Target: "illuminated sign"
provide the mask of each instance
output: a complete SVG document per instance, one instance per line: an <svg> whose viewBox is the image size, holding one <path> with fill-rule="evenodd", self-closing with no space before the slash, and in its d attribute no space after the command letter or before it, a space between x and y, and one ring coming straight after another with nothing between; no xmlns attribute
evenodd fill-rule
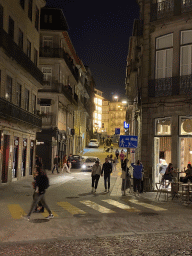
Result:
<svg viewBox="0 0 192 256"><path fill-rule="evenodd" d="M128 124L125 120L124 123L124 127L125 129L129 129L129 122Z"/></svg>

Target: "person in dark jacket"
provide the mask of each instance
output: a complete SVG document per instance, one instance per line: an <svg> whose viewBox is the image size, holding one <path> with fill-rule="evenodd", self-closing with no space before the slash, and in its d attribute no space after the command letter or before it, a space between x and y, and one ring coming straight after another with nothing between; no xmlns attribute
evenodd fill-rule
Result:
<svg viewBox="0 0 192 256"><path fill-rule="evenodd" d="M113 164L109 163L108 158L105 158L105 163L103 165L101 173L101 177L102 176L104 171L104 180L105 192L107 192L107 182L108 184L108 192L110 192L110 175L112 171L112 165Z"/></svg>
<svg viewBox="0 0 192 256"><path fill-rule="evenodd" d="M45 207L49 214L50 215L45 218L48 219L49 219L54 217L50 209L46 203L44 197L45 192L44 183L45 181L43 177L45 174L41 172L41 171L40 167L36 167L35 175L36 177L36 182L35 193L31 207L27 215L28 216L23 216L24 219L29 220L32 213L39 202L41 201L42 205Z"/></svg>
<svg viewBox="0 0 192 256"><path fill-rule="evenodd" d="M56 154L56 157L54 159L54 166L52 172L53 173L56 168L57 172L58 173L59 173L58 168L58 156Z"/></svg>
<svg viewBox="0 0 192 256"><path fill-rule="evenodd" d="M143 166L140 162L138 159L137 164L136 166L133 162L131 165L133 168L133 183L134 191L135 193L138 189L138 193L140 193L141 188L141 184L142 174Z"/></svg>

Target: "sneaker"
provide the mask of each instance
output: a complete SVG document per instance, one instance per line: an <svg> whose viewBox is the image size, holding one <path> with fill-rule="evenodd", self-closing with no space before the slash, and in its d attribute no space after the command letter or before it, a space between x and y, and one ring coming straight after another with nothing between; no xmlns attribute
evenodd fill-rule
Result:
<svg viewBox="0 0 192 256"><path fill-rule="evenodd" d="M94 193L96 193L96 189L95 188Z"/></svg>
<svg viewBox="0 0 192 256"><path fill-rule="evenodd" d="M104 192L107 193L107 189L106 188Z"/></svg>
<svg viewBox="0 0 192 256"><path fill-rule="evenodd" d="M24 215L26 216L22 216L23 219L29 221L30 220L30 216Z"/></svg>
<svg viewBox="0 0 192 256"><path fill-rule="evenodd" d="M52 214L48 214L50 215L45 218L48 219L54 218L54 215Z"/></svg>

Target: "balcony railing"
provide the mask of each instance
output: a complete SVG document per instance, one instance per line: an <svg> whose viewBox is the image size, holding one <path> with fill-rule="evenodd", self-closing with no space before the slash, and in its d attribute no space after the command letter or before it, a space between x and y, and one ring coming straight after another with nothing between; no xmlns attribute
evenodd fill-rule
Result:
<svg viewBox="0 0 192 256"><path fill-rule="evenodd" d="M163 78L161 79L149 80L148 89L148 93L149 97L164 97L178 95L191 95L192 93L192 75L184 75L186 76L175 77Z"/></svg>
<svg viewBox="0 0 192 256"><path fill-rule="evenodd" d="M159 19L166 18L170 17L174 15L179 15L184 12L187 12L192 11L192 0L165 0L160 2L156 1L156 3L151 3L151 21L154 21Z"/></svg>
<svg viewBox="0 0 192 256"><path fill-rule="evenodd" d="M31 126L41 128L42 126L42 119L38 116L22 109L6 100L4 98L0 98L0 117L5 119L11 121L13 120L18 122L19 121L27 124Z"/></svg>
<svg viewBox="0 0 192 256"><path fill-rule="evenodd" d="M64 85L61 83L49 81L43 81L43 86L40 90L39 88L39 92L50 92L61 93L65 95L65 97L71 102L75 104L73 105L77 105L78 101L78 98L75 92L73 96L72 90L73 89L69 86Z"/></svg>
<svg viewBox="0 0 192 256"><path fill-rule="evenodd" d="M78 74L78 70L73 63L73 61L64 50L65 49L59 48L49 48L41 47L40 50L40 57L56 58L60 58L64 59L67 65L74 77L77 82L78 82L79 75Z"/></svg>
<svg viewBox="0 0 192 256"><path fill-rule="evenodd" d="M52 113L46 113L48 114L44 114L42 117L42 127L49 126L55 126L56 124L56 115Z"/></svg>
<svg viewBox="0 0 192 256"><path fill-rule="evenodd" d="M2 47L6 52L6 54L12 58L28 72L39 82L42 83L43 79L43 74L38 68L29 58L23 51L12 39L1 27L0 29L0 47Z"/></svg>

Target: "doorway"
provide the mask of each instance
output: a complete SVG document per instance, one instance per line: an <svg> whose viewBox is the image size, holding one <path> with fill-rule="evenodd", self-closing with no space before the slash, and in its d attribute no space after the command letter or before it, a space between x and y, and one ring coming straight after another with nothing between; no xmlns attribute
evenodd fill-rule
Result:
<svg viewBox="0 0 192 256"><path fill-rule="evenodd" d="M30 162L29 171L29 175L32 175L33 171L33 165L34 151L34 141L31 140L30 151Z"/></svg>
<svg viewBox="0 0 192 256"><path fill-rule="evenodd" d="M21 174L22 178L24 176L26 176L26 164L27 150L27 139L23 139L23 144L22 159L22 163Z"/></svg>
<svg viewBox="0 0 192 256"><path fill-rule="evenodd" d="M18 137L14 137L14 145L13 160L13 165L12 174L12 178L16 178L17 177L18 167L18 163L19 147L19 139Z"/></svg>
<svg viewBox="0 0 192 256"><path fill-rule="evenodd" d="M155 183L156 183L160 182L165 171L169 163L171 163L171 145L172 141L171 137L155 137L154 140L154 156L153 181L153 185L155 188Z"/></svg>
<svg viewBox="0 0 192 256"><path fill-rule="evenodd" d="M8 179L8 171L9 155L9 148L10 136L8 135L4 135L4 139L3 152L3 157L2 172L2 183L7 183Z"/></svg>
<svg viewBox="0 0 192 256"><path fill-rule="evenodd" d="M180 138L180 171L184 171L184 168L187 169L187 165L190 164L192 164L192 137L182 137L184 138Z"/></svg>

